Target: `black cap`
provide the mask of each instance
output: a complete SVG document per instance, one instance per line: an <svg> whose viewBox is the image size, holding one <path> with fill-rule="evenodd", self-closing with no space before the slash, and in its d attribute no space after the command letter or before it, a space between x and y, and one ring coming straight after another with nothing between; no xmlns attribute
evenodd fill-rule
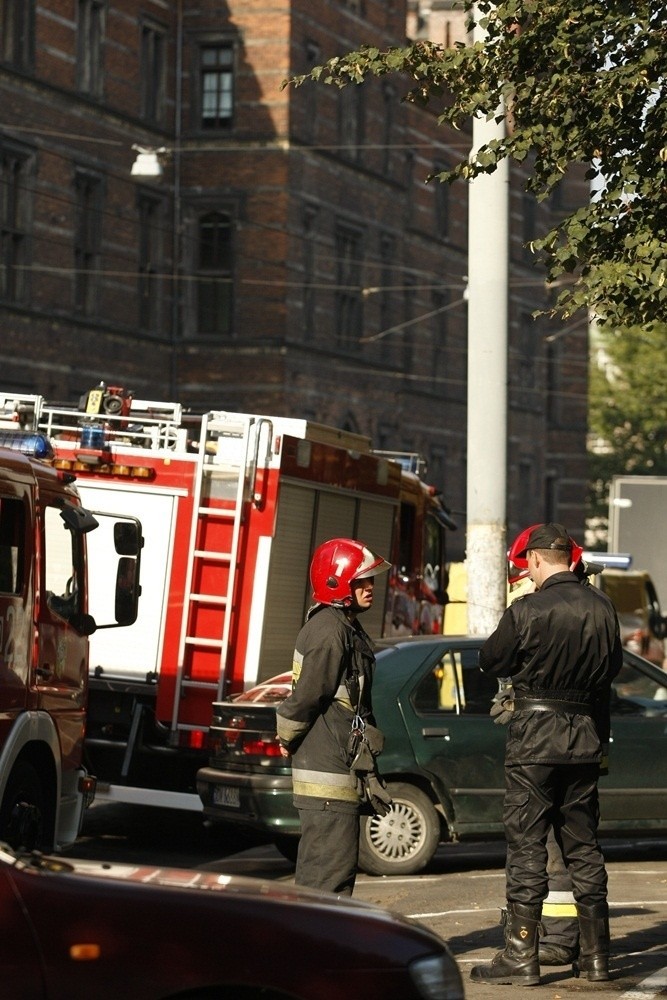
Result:
<svg viewBox="0 0 667 1000"><path fill-rule="evenodd" d="M554 523L546 523L536 526L528 537L525 547L521 551L516 553L517 557L524 558L528 550L537 549L544 549L571 552L573 543L566 529L562 524Z"/></svg>

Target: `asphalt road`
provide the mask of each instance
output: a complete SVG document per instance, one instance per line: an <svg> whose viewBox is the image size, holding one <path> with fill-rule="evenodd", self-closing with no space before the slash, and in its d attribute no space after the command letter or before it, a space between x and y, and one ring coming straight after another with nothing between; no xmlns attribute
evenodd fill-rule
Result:
<svg viewBox="0 0 667 1000"><path fill-rule="evenodd" d="M504 900L504 844L500 842L442 846L425 873L408 877L359 877L354 896L417 919L447 940L460 965L469 1000L496 1000L512 991L513 987L479 985L468 980L471 965L489 960L502 943L499 912ZM609 841L604 843L610 886L613 979L608 983L592 984L574 977L570 968L544 968L540 993L556 1000L588 1000L606 993L628 1000L648 1000L667 995L667 840ZM90 809L80 838L67 855L128 863L172 865L286 881L293 879L293 868L272 845L239 837L219 828L207 829L196 814L102 804Z"/></svg>

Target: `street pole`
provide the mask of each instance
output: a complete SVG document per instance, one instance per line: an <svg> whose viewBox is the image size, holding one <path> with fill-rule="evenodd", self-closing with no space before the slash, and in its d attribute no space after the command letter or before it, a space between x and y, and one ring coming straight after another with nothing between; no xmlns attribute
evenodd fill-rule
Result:
<svg viewBox="0 0 667 1000"><path fill-rule="evenodd" d="M487 635L494 629L506 605L507 565L506 560L507 374L509 215L509 165L504 159L492 174L483 174L471 181L469 188L468 278L467 523L466 554L467 578L467 627L470 635ZM485 143L504 135L504 124L477 117L473 121L473 152ZM475 24L474 41L484 40L487 32Z"/></svg>

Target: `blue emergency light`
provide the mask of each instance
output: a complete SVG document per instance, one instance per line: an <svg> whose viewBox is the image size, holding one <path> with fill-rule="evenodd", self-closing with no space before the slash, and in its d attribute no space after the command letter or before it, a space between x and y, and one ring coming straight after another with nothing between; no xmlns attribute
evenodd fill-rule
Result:
<svg viewBox="0 0 667 1000"><path fill-rule="evenodd" d="M24 431L10 431L0 430L0 446L39 459L52 459L54 455L53 447L48 437L44 434Z"/></svg>

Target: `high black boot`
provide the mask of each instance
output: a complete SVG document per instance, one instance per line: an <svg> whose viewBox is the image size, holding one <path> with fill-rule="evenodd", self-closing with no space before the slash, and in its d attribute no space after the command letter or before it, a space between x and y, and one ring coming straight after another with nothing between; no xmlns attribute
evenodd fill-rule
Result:
<svg viewBox="0 0 667 1000"><path fill-rule="evenodd" d="M472 967L470 975L473 980L492 984L533 986L539 984L540 978L538 951L538 935L541 913L541 906L530 906L508 901L505 925L505 947L503 951L496 954L491 963Z"/></svg>
<svg viewBox="0 0 667 1000"><path fill-rule="evenodd" d="M580 956L575 974L587 976L588 980L593 982L609 980L609 953L610 949L609 916L608 906L606 902L588 906L577 903L577 907L580 929Z"/></svg>

